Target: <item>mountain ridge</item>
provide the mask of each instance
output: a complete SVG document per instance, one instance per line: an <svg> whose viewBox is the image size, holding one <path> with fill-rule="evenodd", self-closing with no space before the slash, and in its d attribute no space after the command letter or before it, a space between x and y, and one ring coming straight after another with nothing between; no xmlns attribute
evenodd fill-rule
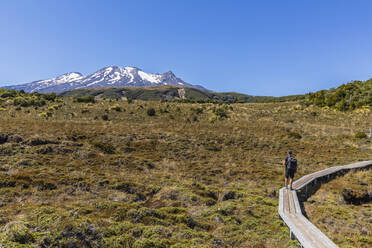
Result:
<svg viewBox="0 0 372 248"><path fill-rule="evenodd" d="M23 90L27 92L53 93L59 93L76 89L89 88L112 87L135 87L158 86L164 85L194 88L204 91L208 91L203 86L187 83L180 78L179 78L170 70L164 73L148 73L139 68L132 66L121 67L119 66L108 66L97 70L97 71L86 76L78 72L70 72L57 76L58 77L43 80L39 80L17 85L4 86L3 88L19 90Z"/></svg>

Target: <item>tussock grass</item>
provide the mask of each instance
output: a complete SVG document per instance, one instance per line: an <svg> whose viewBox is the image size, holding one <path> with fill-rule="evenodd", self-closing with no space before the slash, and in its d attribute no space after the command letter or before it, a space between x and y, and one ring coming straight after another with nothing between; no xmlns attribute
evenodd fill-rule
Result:
<svg viewBox="0 0 372 248"><path fill-rule="evenodd" d="M362 160L371 159L371 139L355 139L355 133L367 130L372 122L372 115L368 112L339 112L334 110L315 107L305 108L297 103L261 103L228 105L179 103L171 102L116 101L99 99L93 102L78 102L71 98L56 99L41 106L20 107L3 102L1 106L5 109L0 116L0 137L8 137L0 146L0 227L4 230L0 235L0 243L7 247L226 247L295 247L296 243L288 238L289 232L277 215L277 191L283 184L283 168L281 163L287 149L293 150L299 161L297 177L331 166ZM157 114L149 116L146 111L152 107ZM51 113L46 117L38 115L45 112ZM20 239L13 237L21 233Z"/></svg>

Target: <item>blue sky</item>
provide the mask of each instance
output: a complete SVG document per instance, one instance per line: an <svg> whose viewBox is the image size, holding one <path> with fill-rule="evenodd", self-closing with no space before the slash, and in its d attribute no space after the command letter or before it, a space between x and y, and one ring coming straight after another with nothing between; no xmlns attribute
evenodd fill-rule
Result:
<svg viewBox="0 0 372 248"><path fill-rule="evenodd" d="M372 1L323 0L301 1L265 1L169 0L138 0L134 1L116 0L62 0L2 0L0 6L0 86L54 77L67 72L77 71L86 75L106 66L113 65L126 66L130 65L138 67L147 72L160 73L171 70L186 82L202 85L209 89L220 91L234 91L256 95L284 95L302 93L333 87L352 80L365 80L372 77L372 16L370 12L372 8Z"/></svg>

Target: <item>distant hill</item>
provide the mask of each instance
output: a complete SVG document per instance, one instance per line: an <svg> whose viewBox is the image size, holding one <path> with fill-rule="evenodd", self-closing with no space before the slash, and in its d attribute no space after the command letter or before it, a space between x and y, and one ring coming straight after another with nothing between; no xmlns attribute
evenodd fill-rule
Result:
<svg viewBox="0 0 372 248"><path fill-rule="evenodd" d="M305 97L302 95L298 95L282 97L258 96L254 96L232 92L218 92L202 91L194 88L163 86L154 86L152 87L129 87L111 88L79 89L61 93L60 96L69 97L93 96L97 98L108 98L119 99L124 97L133 99L158 101L159 100L175 100L188 101L203 102L220 101L232 103L239 102L243 103L248 102L278 102L299 100Z"/></svg>
<svg viewBox="0 0 372 248"><path fill-rule="evenodd" d="M312 93L307 94L305 99L305 103L309 105L314 105L322 107L328 106L343 111L351 110L365 106L372 106L372 79L365 81L354 81L346 84L342 84L341 86L327 90L322 90Z"/></svg>
<svg viewBox="0 0 372 248"><path fill-rule="evenodd" d="M3 87L8 89L23 90L27 92L53 93L60 93L66 91L77 89L86 88L113 87L120 87L129 86L133 87L154 86L168 85L169 86L178 86L195 88L203 91L207 91L204 87L187 83L175 76L175 74L171 71L160 74L154 73L148 73L136 67L128 67L110 66L101 69L94 73L84 77L80 72L70 72L54 78L43 80L34 81L29 83Z"/></svg>

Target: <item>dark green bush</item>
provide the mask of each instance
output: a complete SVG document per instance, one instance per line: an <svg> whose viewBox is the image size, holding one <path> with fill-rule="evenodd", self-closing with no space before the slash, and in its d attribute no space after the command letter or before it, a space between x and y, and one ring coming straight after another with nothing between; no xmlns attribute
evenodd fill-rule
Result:
<svg viewBox="0 0 372 248"><path fill-rule="evenodd" d="M14 97L13 104L15 106L20 106L25 107L34 106L38 107L42 106L46 104L46 101L43 99L36 97L16 97L15 99Z"/></svg>
<svg viewBox="0 0 372 248"><path fill-rule="evenodd" d="M9 223L11 224L7 226L7 230L5 231L6 237L8 240L21 244L33 243L35 240L31 232L23 223L19 222L12 222L14 223Z"/></svg>
<svg viewBox="0 0 372 248"><path fill-rule="evenodd" d="M92 142L93 146L97 148L103 152L107 154L114 154L116 152L115 148L112 144L103 142Z"/></svg>
<svg viewBox="0 0 372 248"><path fill-rule="evenodd" d="M115 105L111 107L110 106L110 110L113 110L118 112L122 112L123 111L121 107L119 105Z"/></svg>
<svg viewBox="0 0 372 248"><path fill-rule="evenodd" d="M57 96L57 94L55 93L45 93L47 94L42 94L41 97L48 101L55 101L55 100Z"/></svg>
<svg viewBox="0 0 372 248"><path fill-rule="evenodd" d="M297 139L301 139L302 137L299 133L295 132L289 132L288 135L289 137Z"/></svg>
<svg viewBox="0 0 372 248"><path fill-rule="evenodd" d="M95 99L94 96L86 95L88 96L76 97L75 96L74 101L77 102L91 103L95 103Z"/></svg>
<svg viewBox="0 0 372 248"><path fill-rule="evenodd" d="M362 139L367 138L367 134L364 132L358 132L355 134L355 138Z"/></svg>
<svg viewBox="0 0 372 248"><path fill-rule="evenodd" d="M227 109L226 107L222 106L220 107L218 107L214 108L213 112L217 117L221 119L226 118L228 118Z"/></svg>
<svg viewBox="0 0 372 248"><path fill-rule="evenodd" d="M4 90L0 91L0 97L3 98L11 98L17 96L17 91L13 90L5 90L3 91Z"/></svg>
<svg viewBox="0 0 372 248"><path fill-rule="evenodd" d="M147 111L147 115L152 116L156 115L156 112L154 108L149 108Z"/></svg>

